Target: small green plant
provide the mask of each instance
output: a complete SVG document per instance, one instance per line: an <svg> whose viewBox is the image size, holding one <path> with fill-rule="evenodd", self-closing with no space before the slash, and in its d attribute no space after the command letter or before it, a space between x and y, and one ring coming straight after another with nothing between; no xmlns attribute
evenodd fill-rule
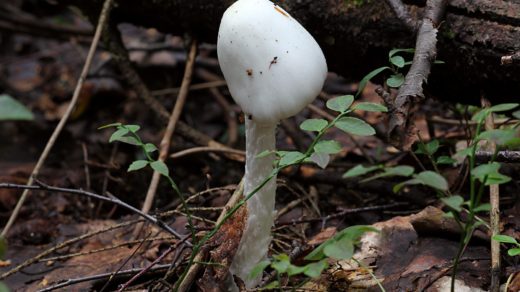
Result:
<svg viewBox="0 0 520 292"><path fill-rule="evenodd" d="M109 143L116 142L116 141L140 147L143 152L145 159L136 160L131 163L127 170L128 172L140 170L148 166L159 173L168 180L171 187L181 200L184 212L187 214L188 221L188 225L192 233L193 238L195 235L195 231L190 212L183 195L175 182L170 176L168 166L163 161L154 159L151 155L159 149L154 144L150 143L144 143L141 139L137 132L141 129L139 125L125 125L121 123L114 123L100 127L99 129L114 128L116 129L109 138Z"/></svg>
<svg viewBox="0 0 520 292"><path fill-rule="evenodd" d="M510 236L504 235L496 235L492 237L492 239L501 243L510 244L511 244L515 247L508 249L508 255L513 257L516 256L520 255L520 243L514 238Z"/></svg>
<svg viewBox="0 0 520 292"><path fill-rule="evenodd" d="M473 113L472 121L477 124L474 135L469 143L468 147L456 153L456 157L467 159L469 167L469 196L458 194L451 194L447 181L440 173L439 165L445 164L454 165L457 161L451 157L443 155L435 156L441 144L436 139L426 143L420 142L415 153L421 155L426 155L432 165L433 170L427 170L417 173L411 166L398 166L388 167L380 165L368 166L359 165L344 173L343 178L351 178L376 172L378 173L360 181L361 183L380 178L398 176L411 178L394 186L393 191L398 193L405 185L424 185L435 189L439 197L449 210L448 216L454 218L462 231L459 250L454 260L452 279L452 292L454 288L455 275L460 258L469 242L474 231L479 225L488 225L476 215L480 212L486 212L490 210L490 205L481 201L486 186L503 184L509 182L511 178L499 172L501 165L495 161L499 150L520 144L520 138L516 137L516 126L483 131L483 127L486 119L489 115L511 111L519 106L515 103L504 103L480 110L474 107L463 109L460 105L455 108L462 113ZM386 70L391 70L393 74L386 80L386 86L398 88L404 83L404 76L400 71L404 66L412 64L396 53L412 53L414 49L395 49L389 52L389 60L390 66L380 67L369 73L360 83L359 94L369 80ZM480 144L492 142L497 146L492 158L489 162L477 166L475 156ZM520 111L516 111L512 115L520 119ZM520 252L515 248L512 253ZM434 63L443 63L441 60Z"/></svg>
<svg viewBox="0 0 520 292"><path fill-rule="evenodd" d="M363 234L367 232L380 232L372 226L359 225L346 228L339 232L331 238L320 245L304 258L308 263L303 266L297 266L292 264L288 255L284 254L274 255L273 259L263 261L256 266L251 273L249 277L256 278L269 266L277 272L276 274L279 279L269 284L264 288L278 288L280 284L280 275L286 275L289 281L290 277L298 275L303 275L312 278L318 278L325 269L328 268L328 260L331 258L335 260L350 260L354 254L355 246Z"/></svg>

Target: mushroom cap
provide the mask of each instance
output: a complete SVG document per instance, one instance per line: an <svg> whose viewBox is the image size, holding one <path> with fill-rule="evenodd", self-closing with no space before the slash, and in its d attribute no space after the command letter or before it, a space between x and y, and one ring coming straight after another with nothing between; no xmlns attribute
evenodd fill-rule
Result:
<svg viewBox="0 0 520 292"><path fill-rule="evenodd" d="M232 96L246 114L251 115L253 120L262 123L276 123L282 119L295 115L315 99L322 89L327 73L327 64L323 53L317 42L303 26L280 7L267 0L239 0L229 7L224 14L220 25L217 46L217 51L220 65Z"/></svg>

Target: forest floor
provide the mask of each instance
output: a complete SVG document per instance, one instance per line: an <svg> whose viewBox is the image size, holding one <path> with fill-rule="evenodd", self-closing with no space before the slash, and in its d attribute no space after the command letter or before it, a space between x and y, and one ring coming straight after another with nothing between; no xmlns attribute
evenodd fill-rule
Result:
<svg viewBox="0 0 520 292"><path fill-rule="evenodd" d="M307 290L340 291L379 290L368 271L381 280L387 291L444 291L459 246L460 228L443 213L449 210L434 189L419 185L407 187L395 194L393 187L407 178L390 176L364 181L358 177L344 178L342 174L358 165L411 166L418 172L435 168L425 154L399 151L386 142L386 114L356 111L355 115L373 126L377 134L368 137L352 136L333 128L325 137L338 141L342 146L341 152L334 155L326 169L307 164L287 168L278 176L277 211L270 254L289 254L294 264L302 264L304 255L345 228L354 225L373 225L384 231L376 252L364 256L372 258L368 268L353 267L351 263L332 261L322 277L306 284ZM0 262L0 273L16 271L3 279L11 291L36 291L70 279L81 279L60 291L113 291L145 267L152 267L130 285L134 288L153 287L168 290L186 265L189 248L163 255L178 239L149 223L136 237L134 233L137 215L119 206L81 195L48 191L32 191L7 237L8 245L4 260ZM96 54L76 108L37 178L46 185L88 191L105 196L113 196L140 209L152 177L151 169L127 172L128 167L133 161L144 158L141 150L129 144L108 142L113 130L98 127L116 122L141 126L139 134L143 141L159 145L165 130L165 123L154 110L144 103L122 77L110 54L101 47ZM0 92L13 97L28 107L35 116L34 121L0 121L0 183L25 184L48 139L68 105L88 51L88 37L42 38L34 35L2 32L0 47ZM177 156L166 160L171 175L188 202L196 230L201 233L212 228L244 174L244 159L240 151L232 154L215 150L176 132L170 146L169 153ZM180 120L215 141L237 150L244 149L244 127L240 109L231 98L219 71L215 44L201 44L189 93ZM157 100L168 110L173 108L185 68L187 49L181 38L164 35L153 29L144 29L125 24L119 26L131 60ZM436 156L452 156L471 136L474 129L469 122L474 107L439 101L432 95L417 109L413 119L423 142L440 141ZM330 118L335 114L324 106L331 97L356 93L359 84L350 82L330 72L323 91L312 105L296 116L282 122L277 133L277 149L302 151L311 144L314 136L299 129L299 124L309 118ZM473 292L490 286L490 236L486 227L479 227L465 250L456 277ZM504 163L500 171L513 179L500 187L501 233L519 238L520 218L519 179L517 163ZM179 199L164 178L159 185L151 213L156 214L174 210L161 218L180 234L188 234L187 217ZM463 196L468 192L467 170L464 163L439 164L439 171L446 179L452 191ZM39 11L42 21L92 29L88 22L69 12ZM509 291L520 291L518 258L507 256L503 245L501 283L512 275ZM17 189L0 188L0 222L5 225L22 191ZM370 83L356 101L383 103L376 91L378 84ZM372 245L366 237L359 245L358 257ZM173 269L168 278L164 275L169 268Z"/></svg>

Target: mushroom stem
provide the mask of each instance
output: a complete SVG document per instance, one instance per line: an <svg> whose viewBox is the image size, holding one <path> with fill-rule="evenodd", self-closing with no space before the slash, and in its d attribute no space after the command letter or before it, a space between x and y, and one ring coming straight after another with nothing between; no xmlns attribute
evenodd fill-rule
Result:
<svg viewBox="0 0 520 292"><path fill-rule="evenodd" d="M245 283L247 288L253 288L259 283L260 279L250 279L249 274L258 263L266 258L269 245L271 241L271 228L274 223L274 215L276 184L276 177L274 177L252 197L247 202L247 209L248 213L247 222L236 254L231 267L231 272L241 278ZM254 118L246 118L245 126L246 134L246 159L244 187L244 194L249 194L269 176L273 170L274 154L259 158L258 154L267 150L275 150L275 134L276 124L262 124L255 121Z"/></svg>

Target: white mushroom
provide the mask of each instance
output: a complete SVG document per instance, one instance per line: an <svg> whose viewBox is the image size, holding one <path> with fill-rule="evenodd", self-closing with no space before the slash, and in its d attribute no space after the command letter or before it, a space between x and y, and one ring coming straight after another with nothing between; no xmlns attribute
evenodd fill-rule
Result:
<svg viewBox="0 0 520 292"><path fill-rule="evenodd" d="M239 0L227 9L220 24L217 51L221 68L232 96L245 113L246 141L246 165L244 193L248 194L264 180L273 170L274 154L257 159L257 155L266 150L275 150L275 128L280 120L295 115L316 98L322 88L327 72L327 67L324 55L316 41L299 23L280 7L267 0ZM231 272L244 280L248 289L257 285L259 279L249 279L248 276L253 267L266 257L271 237L270 233L274 218L276 180L273 179L247 202L248 216L247 223L237 253L231 266Z"/></svg>

